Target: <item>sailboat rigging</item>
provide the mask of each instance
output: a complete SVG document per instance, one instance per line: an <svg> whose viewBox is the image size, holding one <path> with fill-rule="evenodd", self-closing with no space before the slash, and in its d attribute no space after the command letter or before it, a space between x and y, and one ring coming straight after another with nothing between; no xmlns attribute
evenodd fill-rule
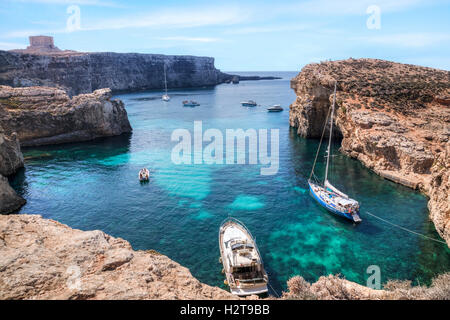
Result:
<svg viewBox="0 0 450 320"><path fill-rule="evenodd" d="M166 70L166 66L164 63L164 79L165 89L165 93L162 97L163 102L164 101L168 101L170 100L170 96L168 94L167 83Z"/></svg>
<svg viewBox="0 0 450 320"><path fill-rule="evenodd" d="M335 214L346 218L355 222L360 222L362 221L359 215L359 204L358 202L339 190L330 183L328 179L331 156L331 149L333 126L333 122L335 107L337 82L335 82L334 89L332 106L327 115L322 135L308 182L312 196L317 200L319 204L329 211ZM326 155L326 162L325 175L323 183L320 183L314 174L314 170L327 124L329 115L330 117L330 126L328 144Z"/></svg>

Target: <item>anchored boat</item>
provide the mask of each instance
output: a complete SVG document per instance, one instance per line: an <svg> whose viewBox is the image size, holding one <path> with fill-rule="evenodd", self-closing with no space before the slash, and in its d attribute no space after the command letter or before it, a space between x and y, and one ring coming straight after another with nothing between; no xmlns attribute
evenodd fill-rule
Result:
<svg viewBox="0 0 450 320"><path fill-rule="evenodd" d="M162 97L162 100L167 102L168 101L170 100L170 96L168 94L167 85L166 70L166 66L164 63L164 77L165 89L165 93Z"/></svg>
<svg viewBox="0 0 450 320"><path fill-rule="evenodd" d="M314 175L314 169L318 156L323 137L328 123L328 114L326 119L319 146L316 155L311 173L308 182L312 196L317 200L319 204L329 211L335 214L346 218L355 222L360 222L362 221L359 215L359 204L357 200L352 199L346 194L340 191L329 182L328 177L331 156L331 152L330 148L332 139L333 123L336 95L336 88L337 84L335 81L333 100L331 108L330 126L329 137L326 159L327 158L324 180L322 184Z"/></svg>
<svg viewBox="0 0 450 320"><path fill-rule="evenodd" d="M190 101L185 100L185 101L182 102L184 107L193 107L201 105L197 102L192 100Z"/></svg>
<svg viewBox="0 0 450 320"><path fill-rule="evenodd" d="M267 292L268 276L264 269L261 257L255 241L250 232L239 219L229 218L224 221L220 227L219 236L219 244L221 256L221 261L223 265L226 278L226 282L230 288L231 293L239 296L243 296L255 294L262 294Z"/></svg>
<svg viewBox="0 0 450 320"><path fill-rule="evenodd" d="M283 111L283 108L278 104L272 106L268 108L267 107L268 112L279 112Z"/></svg>
<svg viewBox="0 0 450 320"><path fill-rule="evenodd" d="M249 101L242 101L241 104L243 106L249 107L253 107L257 106L257 103L256 102L252 100L247 100Z"/></svg>
<svg viewBox="0 0 450 320"><path fill-rule="evenodd" d="M139 179L142 183L143 182L149 181L149 175L150 173L148 169L146 168L144 168L139 171Z"/></svg>

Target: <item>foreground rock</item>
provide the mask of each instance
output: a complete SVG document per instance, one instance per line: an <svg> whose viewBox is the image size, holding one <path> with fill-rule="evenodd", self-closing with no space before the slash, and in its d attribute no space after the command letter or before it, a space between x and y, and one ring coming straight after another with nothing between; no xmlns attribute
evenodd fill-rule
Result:
<svg viewBox="0 0 450 320"><path fill-rule="evenodd" d="M203 284L193 277L187 268L154 251L134 251L127 241L109 236L100 231L80 231L51 220L44 219L36 215L10 215L0 217L0 299L230 299L234 298L231 294L221 289Z"/></svg>
<svg viewBox="0 0 450 320"><path fill-rule="evenodd" d="M377 290L369 288L333 275L320 277L318 281L312 284L309 283L299 276L291 278L288 282L288 291L284 293L282 298L286 299L319 300L450 300L450 273L446 273L434 278L430 287L422 286L412 287L410 281L389 281L382 290Z"/></svg>
<svg viewBox="0 0 450 320"><path fill-rule="evenodd" d="M0 86L0 124L8 134L16 133L22 146L31 146L90 140L100 137L119 135L126 132L131 132L131 128L123 102L119 100L111 100L111 89L99 89L90 94L83 94L70 98L63 90L47 87L14 88L7 86Z"/></svg>
<svg viewBox="0 0 450 320"><path fill-rule="evenodd" d="M450 144L450 110L448 106L450 99L450 72L446 71L373 59L348 60L311 64L304 67L298 76L291 80L291 86L297 94L296 100L290 107L290 125L297 128L299 135L306 137L320 137L327 113L331 102L334 80L338 80L336 125L343 138L341 151L352 157L357 159L383 177L413 188L418 188L425 192L430 198L429 204L430 216L441 236L450 244L450 186L449 182Z"/></svg>

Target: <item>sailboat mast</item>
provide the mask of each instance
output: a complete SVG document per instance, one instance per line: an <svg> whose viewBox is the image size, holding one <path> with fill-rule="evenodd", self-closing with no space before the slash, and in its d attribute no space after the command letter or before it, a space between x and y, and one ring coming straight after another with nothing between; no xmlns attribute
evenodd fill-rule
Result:
<svg viewBox="0 0 450 320"><path fill-rule="evenodd" d="M331 156L331 149L330 151L332 138L333 122L334 111L335 105L336 93L337 81L335 81L334 91L333 98L331 114L330 121L329 143L328 145L327 152L327 161L326 166L324 184L327 180L329 167L329 164Z"/></svg>
<svg viewBox="0 0 450 320"><path fill-rule="evenodd" d="M167 96L167 87L166 72L166 66L164 63L164 76L165 88L165 92Z"/></svg>

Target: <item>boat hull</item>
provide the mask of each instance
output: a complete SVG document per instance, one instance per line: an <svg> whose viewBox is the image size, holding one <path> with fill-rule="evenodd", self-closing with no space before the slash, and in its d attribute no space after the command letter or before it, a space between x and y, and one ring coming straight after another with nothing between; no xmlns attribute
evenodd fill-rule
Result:
<svg viewBox="0 0 450 320"><path fill-rule="evenodd" d="M334 214L347 219L354 222L360 222L360 219L356 220L354 218L350 213L342 211L330 204L329 204L322 199L320 195L319 195L315 192L311 183L308 183L309 185L310 192L314 199L323 207L328 211Z"/></svg>
<svg viewBox="0 0 450 320"><path fill-rule="evenodd" d="M253 237L250 232L242 223L237 220L232 218L229 218L222 223L219 232L219 245L221 257L221 261L223 265L226 278L231 293L238 296L244 296L264 294L268 292L268 279L261 260L262 278L246 280L236 279L230 270L231 266L230 256L227 253L226 245L225 243L228 236L226 234L228 228L235 228L239 229L244 238L249 240L252 244L258 255L259 259L261 257Z"/></svg>

